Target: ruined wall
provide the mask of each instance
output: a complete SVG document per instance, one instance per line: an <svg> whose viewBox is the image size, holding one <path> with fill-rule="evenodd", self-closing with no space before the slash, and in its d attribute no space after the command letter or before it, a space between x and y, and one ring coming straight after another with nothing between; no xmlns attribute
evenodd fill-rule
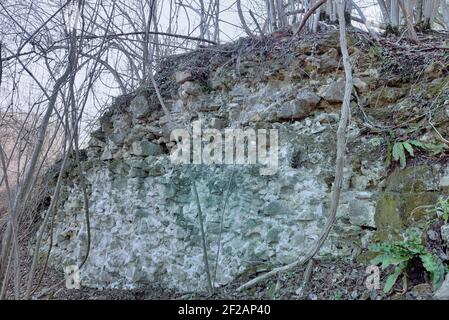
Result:
<svg viewBox="0 0 449 320"><path fill-rule="evenodd" d="M134 94L119 98L100 119L100 128L92 134L83 168L87 177L92 240L89 259L81 274L82 285L100 288L135 288L149 283L186 291L204 290L206 285L197 206L192 191L192 182L196 183L204 217L209 261L217 286L226 284L244 274L250 274L291 262L307 252L316 241L326 220L333 177L340 103L343 97L343 77L336 33L329 33L314 39L273 38L262 44L247 40L216 50L205 50L169 59L157 77L166 104L177 127L190 126L193 120L201 120L203 128L279 129L279 167L274 175L260 175L260 165L178 165L171 163L169 153L176 145L169 137L173 126L164 114L152 88L143 89ZM385 163L387 149L386 136L372 124L393 126L414 116L413 108L421 108L425 101L435 101L438 111L434 118L436 126L445 134L447 118L447 88L439 88L445 94L427 96L430 90L447 80L446 69L436 71L431 68L421 73L427 84L416 88L415 69L397 70L387 53L352 34L350 39L355 81L355 93L352 104L352 119L348 135L348 154L341 202L335 227L320 254L354 259L376 237L390 237L408 223L407 214L414 208L405 208L412 198L416 206L435 199L449 186L449 171L443 162L416 159L406 170L388 168ZM76 170L67 173L56 221L50 263L61 270L64 266L79 263L84 258L87 239L82 195ZM421 70L432 63L423 55ZM434 137L430 130L422 136L431 141ZM218 264L214 263L219 246Z"/></svg>

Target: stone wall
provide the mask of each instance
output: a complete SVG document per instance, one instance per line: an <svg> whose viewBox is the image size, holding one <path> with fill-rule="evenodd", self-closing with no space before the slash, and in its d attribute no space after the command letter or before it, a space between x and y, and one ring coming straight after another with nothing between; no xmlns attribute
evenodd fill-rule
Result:
<svg viewBox="0 0 449 320"><path fill-rule="evenodd" d="M83 165L88 185L92 241L89 258L81 273L81 285L99 288L134 288L150 283L182 291L199 291L207 288L197 206L192 193L192 183L196 183L204 217L209 263L217 286L229 283L240 276L260 272L291 262L305 254L316 241L326 220L334 171L339 106L343 96L343 75L335 32L316 40L270 39L271 54L259 47L243 52L233 47L239 58L221 53L212 54L201 52L173 58L157 76L165 102L171 112L175 126L165 116L152 88L139 90L134 94L118 98L100 120L100 128L93 133ZM405 80L403 85L385 89L380 67L382 60L353 35L351 53L355 71L355 95L352 103L353 116L348 133L348 154L341 203L336 224L320 255L354 259L374 237L390 237L407 223L406 214L414 208L404 208L404 197L417 198L416 205L432 200L448 188L449 172L446 166L438 163L394 171L406 176L394 182L385 164L386 142L383 135L367 131L366 113L375 115L384 110L384 119L404 116L400 107L407 99L411 81ZM259 175L260 165L176 165L171 163L169 154L176 142L170 140L170 132L175 127L188 127L193 120L201 120L203 128L246 128L279 130L279 168L275 175ZM57 215L50 264L62 270L65 265L79 264L85 256L87 238L82 195L76 170L67 173ZM418 194L409 182L422 181ZM197 62L205 59L207 66L202 69ZM381 86L386 93L378 95ZM443 74L434 81L443 81Z"/></svg>

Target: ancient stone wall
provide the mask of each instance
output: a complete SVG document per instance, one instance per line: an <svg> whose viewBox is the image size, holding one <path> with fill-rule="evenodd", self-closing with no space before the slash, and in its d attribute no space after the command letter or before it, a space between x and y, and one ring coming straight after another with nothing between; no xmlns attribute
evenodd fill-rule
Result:
<svg viewBox="0 0 449 320"><path fill-rule="evenodd" d="M207 66L202 69L197 64L199 52L173 59L157 76L165 102L171 113L174 124L166 117L152 89L143 89L129 96L120 97L101 118L99 129L93 133L83 165L88 185L92 241L89 259L81 274L82 285L100 288L135 288L149 283L184 291L205 290L206 282L198 212L191 186L196 183L203 213L210 269L216 285L224 285L245 274L252 274L291 262L305 254L316 241L326 220L334 171L336 131L344 85L336 32L322 38L297 42L286 39L271 40L271 53L259 47L236 58L223 53L205 54ZM382 70L382 55L366 46L355 36L351 39L355 86L347 148L348 153L341 203L336 224L320 255L352 259L364 250L368 242L377 237L390 237L407 223L407 214L414 209L406 207L412 197L415 206L435 200L449 185L449 172L445 165L437 162L412 164L406 171L385 166L387 143L384 135L369 127L373 120L383 123L409 117L403 106L420 106L410 99L413 81L393 72L388 77ZM201 120L202 126L223 131L227 128L277 129L279 138L279 164L275 175L260 175L261 164L251 165L181 165L170 162L170 152L176 145L170 138L171 129L188 127L196 120ZM50 262L61 270L65 265L78 264L84 258L87 240L82 195L76 171L69 171L65 180L54 231L54 242ZM435 86L445 79L442 73L427 81ZM447 97L443 95L436 100L444 110ZM442 112L440 121L447 121L448 115ZM392 183L391 172L400 179ZM392 76L402 80L389 83ZM419 192L415 193L414 186L419 184Z"/></svg>

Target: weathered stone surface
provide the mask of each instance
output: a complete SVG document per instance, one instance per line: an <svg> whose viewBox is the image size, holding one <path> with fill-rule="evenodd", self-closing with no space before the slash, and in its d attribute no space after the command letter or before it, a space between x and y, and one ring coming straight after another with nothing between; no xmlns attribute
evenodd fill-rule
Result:
<svg viewBox="0 0 449 320"><path fill-rule="evenodd" d="M335 48L332 48L320 57L320 70L321 72L332 71L336 71L341 65L339 61L339 57L338 52Z"/></svg>
<svg viewBox="0 0 449 320"><path fill-rule="evenodd" d="M321 99L319 96L312 91L308 89L301 89L298 93L296 97L297 100L303 105L307 107L313 107L317 106Z"/></svg>
<svg viewBox="0 0 449 320"><path fill-rule="evenodd" d="M294 100L285 103L281 106L277 112L277 118L282 120L291 119L301 119L307 117L313 109L319 102L321 98L313 92L306 89L301 89Z"/></svg>
<svg viewBox="0 0 449 320"><path fill-rule="evenodd" d="M194 175L205 217L209 255L215 257L219 231L219 214L222 207L222 195L229 182L231 167L205 166L199 175L188 166L178 166L171 164L167 156L161 154L143 159L127 158L104 163L93 162L86 174L91 190L90 203L92 212L96 212L90 226L96 231L92 241L91 257L82 274L82 285L92 287L127 288L137 287L156 280L167 287L183 290L200 290L198 279L205 279L196 205L193 200L190 180ZM280 161L279 172L273 177L259 176L251 166L237 166L226 213L223 220L222 247L219 262L217 284L225 284L252 266L253 261L268 260L275 264L284 264L307 252L319 233L325 214L323 199L328 199L329 192L323 172L331 173L333 155L325 151L327 144L333 144L333 135L326 133L316 136L305 123L297 122L280 127ZM70 240L57 243L50 260L52 264L65 265L80 262L85 242L85 225L82 219L72 219L83 216L81 189L75 185L66 189L70 197L61 205L65 223L58 224L54 234L65 234L70 227L74 235ZM319 169L301 167L300 172L291 168L290 149L305 143L310 146L307 157L324 165ZM146 155L152 152L144 152L146 143L139 140L133 143L132 149L139 149L138 155ZM320 254L340 254L329 241L323 248ZM316 139L324 139L329 142L324 144L316 143ZM297 132L287 136L286 132Z"/></svg>
<svg viewBox="0 0 449 320"><path fill-rule="evenodd" d="M368 87L367 83L366 83L359 78L357 77L356 76L353 80L354 87L356 88L359 93L363 93L367 92L368 88Z"/></svg>
<svg viewBox="0 0 449 320"><path fill-rule="evenodd" d="M214 129L224 129L226 127L227 121L223 119L215 118L214 117L211 121L211 125L210 127Z"/></svg>
<svg viewBox="0 0 449 320"><path fill-rule="evenodd" d="M101 155L100 159L104 161L109 160L110 160L114 157L112 157L112 153L109 149L105 149Z"/></svg>
<svg viewBox="0 0 449 320"><path fill-rule="evenodd" d="M408 90L403 88L382 87L377 89L373 92L371 94L372 103L378 106L384 105L387 104L392 104L398 101L405 96L408 92Z"/></svg>
<svg viewBox="0 0 449 320"><path fill-rule="evenodd" d="M358 199L356 198L350 202L348 210L349 210L349 217L351 224L358 226L365 227L369 227L376 228L375 217L375 213L376 207L374 202Z"/></svg>
<svg viewBox="0 0 449 320"><path fill-rule="evenodd" d="M435 299L440 300L449 300L449 274L447 274L445 279L443 283L439 289L435 292L434 297Z"/></svg>
<svg viewBox="0 0 449 320"><path fill-rule="evenodd" d="M140 95L139 95L133 99L130 104L130 110L132 113L134 119L139 119L149 115L150 111L151 113L151 108L147 100L144 96Z"/></svg>
<svg viewBox="0 0 449 320"><path fill-rule="evenodd" d="M444 71L446 67L445 66L442 62L438 61L434 61L436 62L433 62L425 68L424 73L427 78L432 80L438 78L442 76Z"/></svg>
<svg viewBox="0 0 449 320"><path fill-rule="evenodd" d="M293 261L304 256L316 242L328 217L334 173L336 144L335 136L339 119L338 103L343 100L344 80L334 80L344 74L338 66L338 32L330 41L319 38L316 47L310 43L294 55L279 58L254 56L238 65L230 65L228 57L219 60L208 76L206 68L200 85L187 74L166 73L168 82L161 82L161 91L172 116L168 117L155 105L149 105L147 101L158 101L156 97L139 94L131 101L126 100L106 112L87 152L88 160L83 162L89 195L92 236L90 256L81 273L81 284L86 287L105 288L136 288L152 283L182 291L204 291L206 282L197 206L192 190L192 180L196 183L204 218L208 256L213 260L219 251L216 286L227 284L244 274L248 275ZM321 256L353 257L355 248L366 248L372 239L381 240L393 238L405 227L430 213L414 208L433 203L449 188L448 169L438 164L417 166L391 172L385 165L386 141L374 132L367 133L366 118L359 118L359 108L353 108L349 130L342 192L335 226L320 252ZM189 127L193 120L201 120L205 127L223 131L228 128L279 130L278 169L273 176L260 176L261 165L180 165L171 163L168 152L177 146L170 138L171 130ZM50 264L60 269L68 265L79 264L84 257L87 241L83 204L83 193L74 171L69 179L64 180L58 210L58 222L53 230L55 243L50 256ZM393 111L406 108L397 101L411 88L375 87L381 78L376 69L364 70L356 63L355 86L358 92L371 89L364 103L388 103L388 117L394 117ZM366 106L367 114L381 125L385 119L379 109ZM401 122L409 121L410 110L402 114ZM292 63L299 77L289 76ZM229 190L226 211L222 213L223 203ZM188 70L186 66L172 65L180 70Z"/></svg>
<svg viewBox="0 0 449 320"><path fill-rule="evenodd" d="M183 71L179 71L175 73L175 79L178 84L182 84L186 82L186 81L190 81L194 79L193 78L191 71L185 70Z"/></svg>
<svg viewBox="0 0 449 320"><path fill-rule="evenodd" d="M132 154L139 156L156 156L160 154L161 153L161 149L159 145L152 143L148 141L134 141L132 145Z"/></svg>
<svg viewBox="0 0 449 320"><path fill-rule="evenodd" d="M196 83L191 81L187 81L180 86L180 96L185 98L186 97L192 96L196 96L200 95L201 91L201 90L200 86Z"/></svg>
<svg viewBox="0 0 449 320"><path fill-rule="evenodd" d="M449 244L449 224L446 224L441 227L441 236L444 242L445 240L446 244Z"/></svg>
<svg viewBox="0 0 449 320"><path fill-rule="evenodd" d="M342 79L339 80L334 82L320 89L319 94L323 99L331 103L340 103L343 101L344 95L345 81Z"/></svg>

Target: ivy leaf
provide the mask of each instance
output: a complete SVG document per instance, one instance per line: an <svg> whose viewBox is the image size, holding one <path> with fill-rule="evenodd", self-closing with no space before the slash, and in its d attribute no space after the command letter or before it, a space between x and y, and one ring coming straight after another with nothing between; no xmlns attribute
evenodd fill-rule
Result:
<svg viewBox="0 0 449 320"><path fill-rule="evenodd" d="M425 146L428 151L431 152L431 155L434 156L444 152L449 147L445 144L441 143L436 143L438 144L426 144Z"/></svg>
<svg viewBox="0 0 449 320"><path fill-rule="evenodd" d="M388 167L391 165L391 157L392 149L391 144L388 140L387 145L387 153L385 165Z"/></svg>
<svg viewBox="0 0 449 320"><path fill-rule="evenodd" d="M422 262L424 267L430 274L430 275L434 288L439 288L439 287L442 283L444 279L445 272L445 268L443 264L439 258L434 255L430 253L425 253L420 255L420 258Z"/></svg>
<svg viewBox="0 0 449 320"><path fill-rule="evenodd" d="M404 148L407 150L410 155L410 156L414 157L414 153L413 148L411 144L407 142L404 142L402 143Z"/></svg>
<svg viewBox="0 0 449 320"><path fill-rule="evenodd" d="M397 161L399 160L401 152L402 153L404 153L404 149L402 143L398 142L394 144L393 149L392 155L394 160Z"/></svg>
<svg viewBox="0 0 449 320"><path fill-rule="evenodd" d="M372 265L376 265L381 264L381 268L384 270L386 268L390 265L397 265L404 262L409 260L414 256L410 252L402 249L399 245L380 244L370 245L370 251L377 252L381 253L369 261Z"/></svg>
<svg viewBox="0 0 449 320"><path fill-rule="evenodd" d="M402 148L402 152L400 154L400 163L401 169L404 169L406 166L406 158L404 149L401 143Z"/></svg>
<svg viewBox="0 0 449 320"><path fill-rule="evenodd" d="M397 256L387 255L383 255L381 259L381 260L376 264L381 263L381 267L383 271L384 270L390 265L397 265L403 262L405 262L411 259L411 257L407 256ZM375 259L374 257L373 261Z"/></svg>
<svg viewBox="0 0 449 320"><path fill-rule="evenodd" d="M409 143L417 147L421 148L425 148L424 144L416 140L413 140L409 141Z"/></svg>
<svg viewBox="0 0 449 320"><path fill-rule="evenodd" d="M406 164L406 158L405 154L404 143L402 142L396 142L393 147L393 152L392 152L394 160L397 161L399 160L400 161L400 165L402 169L405 168Z"/></svg>
<svg viewBox="0 0 449 320"><path fill-rule="evenodd" d="M394 273L387 277L386 282L384 288L384 292L387 293L390 291L396 282L398 277L402 273L406 266L406 264L404 263L402 263L396 267Z"/></svg>

